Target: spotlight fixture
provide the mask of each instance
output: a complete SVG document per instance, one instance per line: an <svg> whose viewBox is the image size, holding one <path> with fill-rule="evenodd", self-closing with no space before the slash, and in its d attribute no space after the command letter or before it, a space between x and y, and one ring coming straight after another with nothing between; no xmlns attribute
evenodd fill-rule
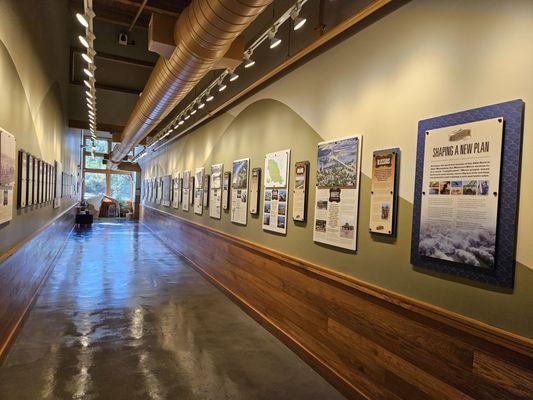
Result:
<svg viewBox="0 0 533 400"><path fill-rule="evenodd" d="M188 120L190 117L190 115L186 115L184 118L184 120Z"/></svg>
<svg viewBox="0 0 533 400"><path fill-rule="evenodd" d="M206 99L207 102L209 102L213 100L214 98L214 96L209 93L208 92Z"/></svg>
<svg viewBox="0 0 533 400"><path fill-rule="evenodd" d="M292 10L290 14L290 16L293 22L293 30L296 31L302 27L306 22L306 18L303 18L299 16L301 9L301 4L298 2Z"/></svg>
<svg viewBox="0 0 533 400"><path fill-rule="evenodd" d="M90 110L89 109L88 114L94 116L94 111Z"/></svg>
<svg viewBox="0 0 533 400"><path fill-rule="evenodd" d="M272 49L276 48L280 44L282 40L280 38L276 37L277 32L277 28L274 27L269 31L268 36L270 40L270 49Z"/></svg>
<svg viewBox="0 0 533 400"><path fill-rule="evenodd" d="M247 51L244 55L244 68L249 68L256 64L255 60L251 59L251 54L248 52Z"/></svg>
<svg viewBox="0 0 533 400"><path fill-rule="evenodd" d="M93 98L93 94L92 96L91 92L87 91L85 92L86 94L89 98Z"/></svg>
<svg viewBox="0 0 533 400"><path fill-rule="evenodd" d="M87 105L89 109L93 110L94 109L91 103L87 102Z"/></svg>
<svg viewBox="0 0 533 400"><path fill-rule="evenodd" d="M80 35L79 37L78 35L78 38L80 42L85 48L89 48L90 47L88 42L86 38Z"/></svg>
<svg viewBox="0 0 533 400"><path fill-rule="evenodd" d="M205 107L205 103L200 100L200 102L198 104L198 109L203 109Z"/></svg>
<svg viewBox="0 0 533 400"><path fill-rule="evenodd" d="M81 56L84 60L85 61L89 64L92 64L93 62L92 58L90 57L85 53L81 53Z"/></svg>
<svg viewBox="0 0 533 400"><path fill-rule="evenodd" d="M88 80L84 80L84 82L85 86L89 88L90 90L92 87L92 86L89 82Z"/></svg>
<svg viewBox="0 0 533 400"><path fill-rule="evenodd" d="M194 115L197 111L196 109L192 109L192 112L191 110L190 115Z"/></svg>
<svg viewBox="0 0 533 400"><path fill-rule="evenodd" d="M230 76L229 81L232 82L236 81L239 77L239 75L234 73L235 72L231 72Z"/></svg>
<svg viewBox="0 0 533 400"><path fill-rule="evenodd" d="M220 81L218 86L219 86L218 90L219 92L223 92L227 87L227 85L226 85L221 81Z"/></svg>
<svg viewBox="0 0 533 400"><path fill-rule="evenodd" d="M180 120L178 123L178 125L180 125L184 124L184 120Z"/></svg>
<svg viewBox="0 0 533 400"><path fill-rule="evenodd" d="M83 68L85 69L83 70L86 75L90 77L94 77L93 73L88 69L87 68Z"/></svg>
<svg viewBox="0 0 533 400"><path fill-rule="evenodd" d="M83 27L88 28L89 25L87 20L84 15L83 15L80 13L76 13L76 17L79 22Z"/></svg>

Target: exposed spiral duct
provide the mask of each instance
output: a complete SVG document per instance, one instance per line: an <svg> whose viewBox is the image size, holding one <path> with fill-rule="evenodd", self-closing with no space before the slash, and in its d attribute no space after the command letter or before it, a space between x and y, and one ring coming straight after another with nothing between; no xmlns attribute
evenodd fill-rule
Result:
<svg viewBox="0 0 533 400"><path fill-rule="evenodd" d="M122 134L120 143L116 145L109 157L114 164L120 162L132 149L138 143L173 110L186 95L215 65L225 54L237 36L239 36L273 0L192 0L191 4L181 13L175 25L174 36L176 47L169 60L160 57L145 87L130 116Z"/></svg>

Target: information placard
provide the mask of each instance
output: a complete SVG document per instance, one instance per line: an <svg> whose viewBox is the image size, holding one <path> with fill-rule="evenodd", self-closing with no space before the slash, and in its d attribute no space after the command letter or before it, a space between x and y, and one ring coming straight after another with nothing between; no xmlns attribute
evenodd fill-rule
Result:
<svg viewBox="0 0 533 400"><path fill-rule="evenodd" d="M250 190L250 213L256 216L259 212L259 191L261 176L261 168L257 167L252 169L251 181Z"/></svg>
<svg viewBox="0 0 533 400"><path fill-rule="evenodd" d="M204 171L204 167L196 168L194 179L194 213L202 216L203 210L203 185Z"/></svg>
<svg viewBox="0 0 533 400"><path fill-rule="evenodd" d="M171 177L170 175L166 175L161 178L162 192L162 205L165 206L169 207L171 204Z"/></svg>
<svg viewBox="0 0 533 400"><path fill-rule="evenodd" d="M359 194L360 160L361 136L353 136L345 138L318 143L316 197L315 195L314 241L356 251L358 201Z"/></svg>
<svg viewBox="0 0 533 400"><path fill-rule="evenodd" d="M182 191L182 210L185 211L189 211L190 197L190 193L192 188L190 187L191 181L190 170L186 170L183 172Z"/></svg>
<svg viewBox="0 0 533 400"><path fill-rule="evenodd" d="M174 175L172 186L173 195L172 198L172 207L176 209L178 209L180 205L181 199L181 187L180 172L176 172Z"/></svg>
<svg viewBox="0 0 533 400"><path fill-rule="evenodd" d="M215 164L211 166L210 187L210 206L209 213L210 217L217 219L221 219L222 195L222 182L223 164Z"/></svg>
<svg viewBox="0 0 533 400"><path fill-rule="evenodd" d="M288 203L288 187L290 163L290 150L288 149L266 154L265 159L265 169L263 213L263 218L262 225L264 230L280 233L286 233L287 225Z"/></svg>
<svg viewBox="0 0 533 400"><path fill-rule="evenodd" d="M10 221L12 219L13 201L13 194L15 182L16 142L15 137L7 132L0 129L0 224Z"/></svg>
<svg viewBox="0 0 533 400"><path fill-rule="evenodd" d="M231 221L239 224L246 225L247 221L248 205L248 190L249 168L249 158L244 158L246 159L234 160L232 168L231 207Z"/></svg>
<svg viewBox="0 0 533 400"><path fill-rule="evenodd" d="M486 120L439 128L427 131L425 143L420 226L419 251L421 255L484 268L493 268L497 237L496 233L498 212L498 200L502 146L503 118L493 118Z"/></svg>
<svg viewBox="0 0 533 400"><path fill-rule="evenodd" d="M230 192L231 176L231 172L227 171L228 172L224 172L222 200L222 207L225 211L229 209L229 198Z"/></svg>
<svg viewBox="0 0 533 400"><path fill-rule="evenodd" d="M295 180L293 186L293 215L292 217L294 221L305 222L307 217L307 203L309 180L309 162L307 161L295 162Z"/></svg>
<svg viewBox="0 0 533 400"><path fill-rule="evenodd" d="M372 179L371 190L370 213L369 232L376 233L393 236L396 235L397 195L399 157L400 152L398 148L393 149L379 150L373 152L372 165Z"/></svg>

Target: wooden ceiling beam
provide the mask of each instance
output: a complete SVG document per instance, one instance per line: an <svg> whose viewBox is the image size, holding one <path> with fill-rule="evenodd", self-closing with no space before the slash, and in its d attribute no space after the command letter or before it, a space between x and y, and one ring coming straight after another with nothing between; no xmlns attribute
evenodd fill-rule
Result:
<svg viewBox="0 0 533 400"><path fill-rule="evenodd" d="M145 10L157 13L169 15L175 17L179 16L179 13L150 5L146 4L144 8ZM136 9L138 9L140 5L141 7L141 3L130 0L113 0L117 3L133 7Z"/></svg>

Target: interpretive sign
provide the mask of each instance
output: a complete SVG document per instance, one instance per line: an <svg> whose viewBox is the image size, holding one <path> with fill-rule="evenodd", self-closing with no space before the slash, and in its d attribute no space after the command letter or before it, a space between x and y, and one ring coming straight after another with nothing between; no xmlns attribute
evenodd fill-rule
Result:
<svg viewBox="0 0 533 400"><path fill-rule="evenodd" d="M269 153L265 155L265 170L263 212L263 218L262 225L264 230L285 234L287 229L288 199L288 186L290 154L290 149Z"/></svg>
<svg viewBox="0 0 533 400"><path fill-rule="evenodd" d="M393 236L396 234L397 196L399 156L400 152L399 149L387 149L373 152L372 167L372 176L369 231L372 233L376 233Z"/></svg>
<svg viewBox="0 0 533 400"><path fill-rule="evenodd" d="M419 121L411 251L411 262L417 265L469 279L500 286L512 287L514 283L518 187L524 104L520 99L512 101Z"/></svg>
<svg viewBox="0 0 533 400"><path fill-rule="evenodd" d="M248 201L248 187L249 165L249 158L238 160L233 161L232 175L231 198L231 221L240 224L246 225L247 221Z"/></svg>
<svg viewBox="0 0 533 400"><path fill-rule="evenodd" d="M318 143L316 197L315 195L314 241L351 250L356 250L357 228L357 220L359 189L361 136L353 136L345 138Z"/></svg>
<svg viewBox="0 0 533 400"><path fill-rule="evenodd" d="M293 215L292 217L294 221L305 222L307 217L307 204L309 172L309 161L302 161L295 164L295 178L293 186Z"/></svg>
<svg viewBox="0 0 533 400"><path fill-rule="evenodd" d="M223 164L215 164L211 166L210 187L210 206L209 213L210 217L217 219L221 219L222 193L222 182Z"/></svg>

